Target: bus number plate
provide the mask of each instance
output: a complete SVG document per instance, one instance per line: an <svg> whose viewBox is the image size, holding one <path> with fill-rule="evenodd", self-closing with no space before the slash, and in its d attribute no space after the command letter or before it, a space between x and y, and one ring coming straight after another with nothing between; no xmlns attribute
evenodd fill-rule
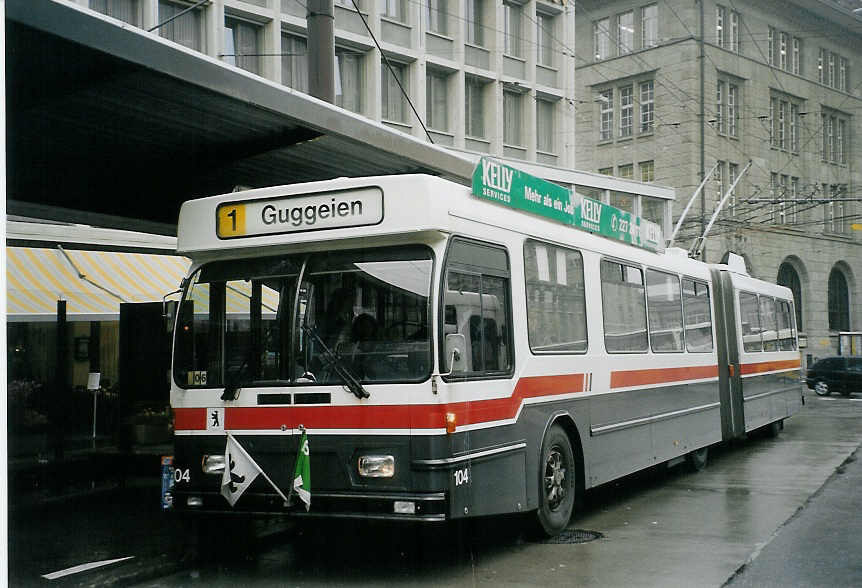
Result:
<svg viewBox="0 0 862 588"><path fill-rule="evenodd" d="M468 484L470 480L470 474L469 469L470 468L466 467L461 469L456 470L453 472L454 482L456 487L464 484Z"/></svg>

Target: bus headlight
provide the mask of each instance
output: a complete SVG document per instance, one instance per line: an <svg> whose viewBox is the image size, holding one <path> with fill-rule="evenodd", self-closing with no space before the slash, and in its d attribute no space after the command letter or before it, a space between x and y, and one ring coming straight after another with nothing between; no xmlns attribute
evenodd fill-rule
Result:
<svg viewBox="0 0 862 588"><path fill-rule="evenodd" d="M365 455L358 458L358 471L360 475L364 477L387 478L393 477L395 472L395 460L393 456L389 455Z"/></svg>
<svg viewBox="0 0 862 588"><path fill-rule="evenodd" d="M206 474L219 475L223 474L225 466L225 457L222 453L217 455L204 455L202 459L202 471Z"/></svg>

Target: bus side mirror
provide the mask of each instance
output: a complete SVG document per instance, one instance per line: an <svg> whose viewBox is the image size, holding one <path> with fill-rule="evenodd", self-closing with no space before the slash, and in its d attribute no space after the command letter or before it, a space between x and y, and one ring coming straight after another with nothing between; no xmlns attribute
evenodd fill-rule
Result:
<svg viewBox="0 0 862 588"><path fill-rule="evenodd" d="M462 352L466 345L465 335L459 333L446 335L445 341L446 373L440 375L447 375L456 372L462 372L466 371L466 362Z"/></svg>

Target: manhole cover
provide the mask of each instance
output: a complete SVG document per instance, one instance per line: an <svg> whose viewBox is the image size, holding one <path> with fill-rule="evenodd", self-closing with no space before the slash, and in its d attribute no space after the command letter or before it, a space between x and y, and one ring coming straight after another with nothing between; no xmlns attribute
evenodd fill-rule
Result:
<svg viewBox="0 0 862 588"><path fill-rule="evenodd" d="M603 537L603 534L599 532L587 530L573 529L566 529L557 536L547 539L541 542L548 544L574 544L590 542Z"/></svg>

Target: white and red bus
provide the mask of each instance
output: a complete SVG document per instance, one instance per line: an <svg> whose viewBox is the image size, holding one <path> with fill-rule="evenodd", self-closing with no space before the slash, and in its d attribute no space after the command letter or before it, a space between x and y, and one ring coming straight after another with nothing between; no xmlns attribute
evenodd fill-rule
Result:
<svg viewBox="0 0 862 588"><path fill-rule="evenodd" d="M774 433L801 406L800 364L791 291L747 276L743 267L709 265L689 258L683 250L662 250L656 225L483 158L472 188L424 175L353 178L251 190L186 202L180 213L177 250L193 260L176 321L171 399L175 422L175 510L202 513L242 513L435 521L533 511L543 532L557 534L569 523L577 493L652 465L689 459L694 467L703 467L708 446L763 428ZM230 433L263 472L232 505L221 495L226 439ZM275 488L290 489L301 429L310 443L311 506L288 505Z"/></svg>

